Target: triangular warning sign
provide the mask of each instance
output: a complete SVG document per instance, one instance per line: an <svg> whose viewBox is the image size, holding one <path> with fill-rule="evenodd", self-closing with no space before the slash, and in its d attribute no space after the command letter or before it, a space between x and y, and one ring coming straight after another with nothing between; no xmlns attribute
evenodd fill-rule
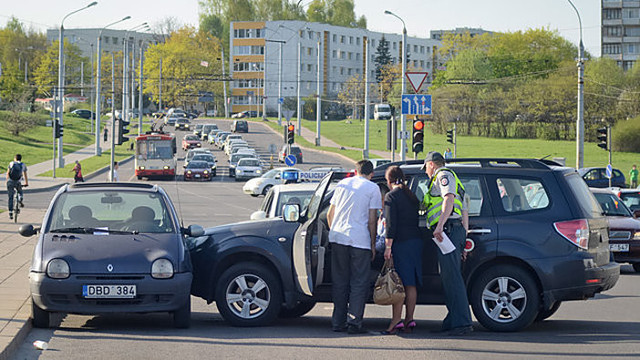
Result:
<svg viewBox="0 0 640 360"><path fill-rule="evenodd" d="M405 75L415 92L418 93L420 90L424 82L428 75L428 72L406 72Z"/></svg>

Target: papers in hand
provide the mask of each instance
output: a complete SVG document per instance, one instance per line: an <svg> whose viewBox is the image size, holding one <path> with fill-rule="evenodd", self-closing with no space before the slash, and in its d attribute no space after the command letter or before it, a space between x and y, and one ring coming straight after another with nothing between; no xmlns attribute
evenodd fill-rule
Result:
<svg viewBox="0 0 640 360"><path fill-rule="evenodd" d="M443 232L442 235L442 240L440 243L435 237L431 239L436 243L443 255L445 255L455 250L455 246L451 241L447 234Z"/></svg>

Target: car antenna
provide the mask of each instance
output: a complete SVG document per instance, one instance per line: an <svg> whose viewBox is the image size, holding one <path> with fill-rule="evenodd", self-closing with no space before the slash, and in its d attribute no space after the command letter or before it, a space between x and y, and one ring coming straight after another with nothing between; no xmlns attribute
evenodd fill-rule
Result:
<svg viewBox="0 0 640 360"><path fill-rule="evenodd" d="M550 157L552 155L550 154L547 155L539 159L539 161L542 161Z"/></svg>

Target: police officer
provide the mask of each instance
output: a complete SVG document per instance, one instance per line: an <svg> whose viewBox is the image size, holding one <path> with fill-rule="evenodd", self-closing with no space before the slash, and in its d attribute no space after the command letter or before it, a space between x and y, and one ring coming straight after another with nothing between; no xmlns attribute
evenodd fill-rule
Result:
<svg viewBox="0 0 640 360"><path fill-rule="evenodd" d="M436 241L443 242L443 232L447 235L456 248L452 252L445 254L438 250L438 257L440 265L441 277L445 295L445 301L448 313L442 324L441 331L446 332L450 335L463 336L473 331L467 293L461 271L461 254L466 238L466 232L462 222L462 213L464 194L464 187L454 172L445 167L445 159L439 152L431 151L426 156L423 167L430 179L427 191L424 198L423 203L427 211L427 224L430 228Z"/></svg>

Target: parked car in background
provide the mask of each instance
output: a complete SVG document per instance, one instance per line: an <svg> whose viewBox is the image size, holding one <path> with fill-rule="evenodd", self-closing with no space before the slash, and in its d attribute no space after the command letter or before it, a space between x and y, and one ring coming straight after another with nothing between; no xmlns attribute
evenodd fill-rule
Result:
<svg viewBox="0 0 640 360"><path fill-rule="evenodd" d="M630 209L633 212L640 211L640 189L619 189L617 194L622 200Z"/></svg>
<svg viewBox="0 0 640 360"><path fill-rule="evenodd" d="M207 181L211 181L214 175L208 162L206 161L199 161L191 160L185 168L183 177L185 181L195 181L200 180Z"/></svg>
<svg viewBox="0 0 640 360"><path fill-rule="evenodd" d="M248 133L248 122L245 120L234 120L231 126L231 131L235 133L244 132L244 133Z"/></svg>
<svg viewBox="0 0 640 360"><path fill-rule="evenodd" d="M392 111L390 105L388 104L383 103L379 104L375 104L374 107L374 119L377 120L391 119L392 115Z"/></svg>
<svg viewBox="0 0 640 360"><path fill-rule="evenodd" d="M244 118L249 116L249 111L243 111L241 112L237 112L239 113L232 114L231 118L235 119Z"/></svg>
<svg viewBox="0 0 640 360"><path fill-rule="evenodd" d="M176 130L180 130L189 131L190 129L190 120L187 118L178 118L176 119L175 128Z"/></svg>
<svg viewBox="0 0 640 360"><path fill-rule="evenodd" d="M260 160L256 158L250 157L239 159L235 168L235 181L245 180L261 176L263 172Z"/></svg>
<svg viewBox="0 0 640 360"><path fill-rule="evenodd" d="M298 183L296 184L281 184L273 186L265 196L259 210L251 214L250 219L253 220L258 220L282 216L282 209L285 204L299 204L301 211L305 211L318 184L316 183Z"/></svg>
<svg viewBox="0 0 640 360"><path fill-rule="evenodd" d="M609 187L609 180L606 176L606 168L602 167L588 167L584 168L578 169L579 174L581 175L589 187L604 188ZM618 169L613 168L613 175L611 181L611 187L617 187L624 188L626 187L625 182L626 180L624 174Z"/></svg>
<svg viewBox="0 0 640 360"><path fill-rule="evenodd" d="M619 263L630 263L636 272L640 272L640 221L617 195L606 189L590 188L593 193L609 222L609 247L615 261Z"/></svg>
<svg viewBox="0 0 640 360"><path fill-rule="evenodd" d="M290 153L289 150L289 145L284 145L281 149L278 155L278 158L279 162L284 163L285 159L287 155L292 154L296 156L297 164L299 164L303 163L303 156L301 148L299 146L293 145L290 146Z"/></svg>
<svg viewBox="0 0 640 360"><path fill-rule="evenodd" d="M200 139L195 135L191 134L189 134L184 136L182 143L182 149L186 151L187 150L194 148L198 148L202 146Z"/></svg>
<svg viewBox="0 0 640 360"><path fill-rule="evenodd" d="M252 196L266 195L271 188L276 185L283 184L284 182L282 175L283 171L295 171L300 172L300 170L296 168L290 167L283 167L269 170L260 177L251 179L244 184L243 188L243 192Z"/></svg>
<svg viewBox="0 0 640 360"><path fill-rule="evenodd" d="M82 183L71 185L64 185L55 193L40 229L26 224L19 229L22 236L39 234L29 275L33 325L39 328L47 328L52 325L51 313L97 314L130 312L134 313L169 312L173 314L174 326L182 328L189 327L191 307L190 291L192 279L191 261L183 243L183 236L201 236L205 233L200 225L181 228L180 221L170 198L160 186L141 183Z"/></svg>
<svg viewBox="0 0 640 360"><path fill-rule="evenodd" d="M369 159L370 162L372 162L374 169L378 167L379 166L390 163L392 161L388 159Z"/></svg>
<svg viewBox="0 0 640 360"><path fill-rule="evenodd" d="M75 109L77 110L73 110L71 113L79 117L86 119L95 119L95 113L92 112L92 111L84 109Z"/></svg>

